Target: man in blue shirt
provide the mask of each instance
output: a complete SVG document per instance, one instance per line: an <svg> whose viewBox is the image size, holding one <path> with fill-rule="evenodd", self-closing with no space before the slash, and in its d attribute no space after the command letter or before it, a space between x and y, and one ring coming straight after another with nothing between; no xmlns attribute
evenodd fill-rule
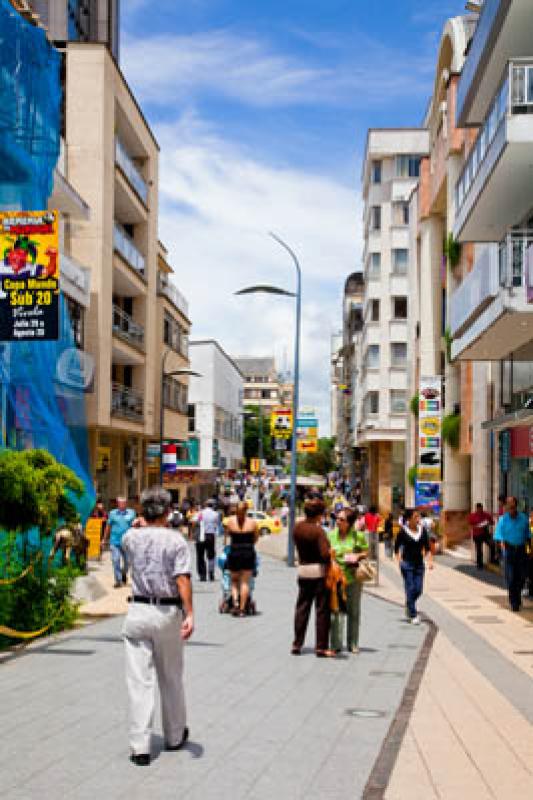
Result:
<svg viewBox="0 0 533 800"><path fill-rule="evenodd" d="M127 583L128 563L126 552L122 548L122 539L125 534L131 527L136 517L135 511L127 507L126 499L122 497L117 497L117 508L110 512L108 518L104 537L104 541L109 540L115 581L114 587L117 588Z"/></svg>
<svg viewBox="0 0 533 800"><path fill-rule="evenodd" d="M517 497L507 497L507 512L499 519L494 537L494 541L501 543L504 551L505 565L505 575L511 609L514 613L520 610L526 571L526 544L531 536L528 516L518 510L518 504Z"/></svg>

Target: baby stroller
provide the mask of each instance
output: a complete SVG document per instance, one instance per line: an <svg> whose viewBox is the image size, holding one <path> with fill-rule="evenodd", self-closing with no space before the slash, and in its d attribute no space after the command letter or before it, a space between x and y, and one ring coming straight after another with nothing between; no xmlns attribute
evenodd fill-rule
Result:
<svg viewBox="0 0 533 800"><path fill-rule="evenodd" d="M219 606L219 613L224 614L232 613L233 605L233 600L231 590L231 572L226 568L226 564L230 546L226 546L218 557L217 562L222 576L221 580L222 596ZM256 553L256 561L255 566L250 583L250 591L246 608L246 614L252 616L257 613L256 604L253 595L255 588L255 579L257 576L260 563L259 557Z"/></svg>

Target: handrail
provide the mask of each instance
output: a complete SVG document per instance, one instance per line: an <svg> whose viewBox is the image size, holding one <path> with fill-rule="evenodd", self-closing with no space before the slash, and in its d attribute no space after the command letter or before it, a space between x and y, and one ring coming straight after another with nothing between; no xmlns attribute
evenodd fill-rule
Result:
<svg viewBox="0 0 533 800"><path fill-rule="evenodd" d="M133 318L117 305L113 305L113 331L125 339L132 342L137 345L142 346L144 342L145 331L143 326L133 320Z"/></svg>
<svg viewBox="0 0 533 800"><path fill-rule="evenodd" d="M145 267L145 259L136 246L131 238L120 224L115 221L114 226L114 235L113 239L114 247L118 252L135 270L144 275Z"/></svg>
<svg viewBox="0 0 533 800"><path fill-rule="evenodd" d="M115 137L115 162L122 170L128 180L145 205L148 203L148 195L149 189L147 184L128 152L118 137Z"/></svg>
<svg viewBox="0 0 533 800"><path fill-rule="evenodd" d="M144 413L144 398L141 392L116 382L112 382L112 398L111 413L115 415L135 420L142 420Z"/></svg>

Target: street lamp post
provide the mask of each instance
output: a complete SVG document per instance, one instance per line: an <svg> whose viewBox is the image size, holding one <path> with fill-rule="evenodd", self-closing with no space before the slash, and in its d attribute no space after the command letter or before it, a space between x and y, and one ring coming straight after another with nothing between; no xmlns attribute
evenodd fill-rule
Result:
<svg viewBox="0 0 533 800"><path fill-rule="evenodd" d="M294 251L278 236L270 231L270 235L290 256L296 269L296 292L291 292L271 285L257 285L236 292L236 295L264 293L296 298L296 319L294 365L293 421L291 448L291 467L288 540L287 551L287 562L289 567L294 567L294 530L296 515L297 463L297 423L299 403L300 353L301 318L301 268Z"/></svg>
<svg viewBox="0 0 533 800"><path fill-rule="evenodd" d="M200 374L189 368L182 368L169 372L165 372L166 360L172 348L168 348L165 352L162 358L161 369L160 392L160 406L159 410L160 414L159 423L159 439L160 461L159 477L161 487L163 484L163 452L164 430L164 386L166 378L177 376L201 377Z"/></svg>

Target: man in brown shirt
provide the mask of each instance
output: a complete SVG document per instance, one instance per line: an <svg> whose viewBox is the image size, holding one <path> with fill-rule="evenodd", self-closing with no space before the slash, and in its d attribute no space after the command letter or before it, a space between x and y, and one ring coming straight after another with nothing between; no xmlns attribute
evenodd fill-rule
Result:
<svg viewBox="0 0 533 800"><path fill-rule="evenodd" d="M297 523L294 529L294 540L299 559L298 576L299 591L295 612L294 626L295 632L292 654L299 655L304 642L312 606L315 604L316 626L316 645L315 652L318 657L332 657L336 654L329 649L330 610L329 605L329 595L325 582L325 572L330 560L330 545L321 523L325 508L323 501L319 499L307 500L304 507L305 519Z"/></svg>

